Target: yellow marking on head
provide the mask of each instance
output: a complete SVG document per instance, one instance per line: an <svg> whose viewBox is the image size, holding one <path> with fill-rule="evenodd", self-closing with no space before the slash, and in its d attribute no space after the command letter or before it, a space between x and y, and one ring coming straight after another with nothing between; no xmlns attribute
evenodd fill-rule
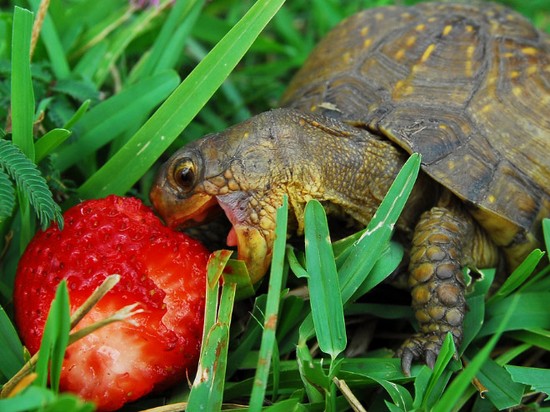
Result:
<svg viewBox="0 0 550 412"><path fill-rule="evenodd" d="M526 55L531 56L537 55L538 51L536 48L532 47L525 47L520 50Z"/></svg>
<svg viewBox="0 0 550 412"><path fill-rule="evenodd" d="M422 31L425 30L426 27L425 24L419 24L414 28L418 31Z"/></svg>
<svg viewBox="0 0 550 412"><path fill-rule="evenodd" d="M365 39L363 44L364 48L366 48L370 47L372 43L372 39L370 38L366 38L368 39Z"/></svg>
<svg viewBox="0 0 550 412"><path fill-rule="evenodd" d="M407 47L409 47L413 46L417 39L416 36L411 36L407 38L406 43L405 43Z"/></svg>
<svg viewBox="0 0 550 412"><path fill-rule="evenodd" d="M427 61L434 50L436 46L433 42L432 44L431 44L427 47L420 60L421 63L423 63Z"/></svg>
<svg viewBox="0 0 550 412"><path fill-rule="evenodd" d="M394 57L396 60L400 60L404 57L405 53L405 49L401 49L396 52Z"/></svg>
<svg viewBox="0 0 550 412"><path fill-rule="evenodd" d="M520 87L513 87L512 89L512 93L517 97L521 96L523 92L523 89Z"/></svg>
<svg viewBox="0 0 550 412"><path fill-rule="evenodd" d="M444 37L445 36L447 35L452 31L453 27L452 25L446 25L444 28L442 33Z"/></svg>
<svg viewBox="0 0 550 412"><path fill-rule="evenodd" d="M369 32L369 26L366 26L361 29L360 33L362 36L366 36Z"/></svg>

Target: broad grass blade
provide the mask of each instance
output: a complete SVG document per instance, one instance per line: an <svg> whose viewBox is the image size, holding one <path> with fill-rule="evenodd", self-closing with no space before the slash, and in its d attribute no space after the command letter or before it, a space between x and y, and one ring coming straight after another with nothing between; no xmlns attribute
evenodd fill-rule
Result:
<svg viewBox="0 0 550 412"><path fill-rule="evenodd" d="M288 216L288 198L284 196L282 206L278 208L276 215L276 221L275 240L273 248L273 254L269 279L269 286L266 304L264 323L264 328L261 341L258 363L257 367L249 405L249 411L261 411L263 406L270 368L275 347L277 343L276 336L277 320L279 311L284 265L284 261L286 245L287 222Z"/></svg>
<svg viewBox="0 0 550 412"><path fill-rule="evenodd" d="M333 360L346 348L347 340L342 300L336 265L332 249L326 215L323 206L317 200L312 200L307 203L305 210L305 241L306 267L309 275L308 282L312 314L317 338L320 348L323 352L329 354Z"/></svg>
<svg viewBox="0 0 550 412"><path fill-rule="evenodd" d="M243 56L259 34L282 5L285 0L258 0L249 11L214 48L154 114L122 148L99 170L86 181L77 191L82 198L100 197L110 194L124 194L152 165L184 129L219 87Z"/></svg>

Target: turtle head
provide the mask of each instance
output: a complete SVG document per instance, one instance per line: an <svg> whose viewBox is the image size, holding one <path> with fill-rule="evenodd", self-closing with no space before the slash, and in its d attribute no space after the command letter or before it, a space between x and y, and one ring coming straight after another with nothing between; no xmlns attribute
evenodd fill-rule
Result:
<svg viewBox="0 0 550 412"><path fill-rule="evenodd" d="M199 225L223 211L233 227L227 237L227 246L237 246L239 259L245 262L254 284L263 277L270 264L274 237L276 209L281 205L283 196L280 172L284 169L277 145L279 128L272 125L280 123L288 110L277 110L261 114L219 133L208 135L187 145L175 153L160 169L150 194L151 200L156 210L170 227L179 229Z"/></svg>

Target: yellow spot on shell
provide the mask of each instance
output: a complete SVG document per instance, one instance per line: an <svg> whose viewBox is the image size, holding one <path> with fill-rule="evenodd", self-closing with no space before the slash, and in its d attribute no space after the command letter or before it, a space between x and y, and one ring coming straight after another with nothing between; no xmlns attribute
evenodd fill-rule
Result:
<svg viewBox="0 0 550 412"><path fill-rule="evenodd" d="M529 66L526 70L527 75L531 75L537 73L538 71L538 67L533 65L534 66Z"/></svg>
<svg viewBox="0 0 550 412"><path fill-rule="evenodd" d="M438 20L438 18L436 17L430 17L428 20L428 22L432 23Z"/></svg>
<svg viewBox="0 0 550 412"><path fill-rule="evenodd" d="M475 45L471 45L467 47L466 52L466 57L465 68L466 76L471 77L472 77L473 73L473 56L475 52Z"/></svg>
<svg viewBox="0 0 550 412"><path fill-rule="evenodd" d="M515 87L512 89L512 93L517 97L521 96L523 91L521 87Z"/></svg>
<svg viewBox="0 0 550 412"><path fill-rule="evenodd" d="M510 78L515 79L519 77L520 76L520 72L516 70L515 70L511 72L510 73Z"/></svg>
<svg viewBox="0 0 550 412"><path fill-rule="evenodd" d="M426 62L429 58L430 56L433 52L436 46L435 44L430 44L426 49L422 56L420 60L422 63Z"/></svg>
<svg viewBox="0 0 550 412"><path fill-rule="evenodd" d="M448 35L452 30L453 26L452 25L448 25L446 26L445 26L442 33L444 37L445 36Z"/></svg>
<svg viewBox="0 0 550 412"><path fill-rule="evenodd" d="M249 137L249 132L245 132L243 135L243 138L246 139Z"/></svg>
<svg viewBox="0 0 550 412"><path fill-rule="evenodd" d="M453 161L449 161L448 164L448 169L451 171L455 169L456 165L457 164Z"/></svg>
<svg viewBox="0 0 550 412"><path fill-rule="evenodd" d="M374 16L377 21L380 21L384 19L385 17L384 13L376 13L375 16Z"/></svg>
<svg viewBox="0 0 550 412"><path fill-rule="evenodd" d="M347 53L344 53L342 57L344 61L345 62L347 63L351 61L351 53L349 52L345 52Z"/></svg>
<svg viewBox="0 0 550 412"><path fill-rule="evenodd" d="M372 43L372 39L370 38L368 38L364 40L363 46L366 48L370 47Z"/></svg>
<svg viewBox="0 0 550 412"><path fill-rule="evenodd" d="M317 106L316 105L312 105L310 108L311 113L312 112L315 112L317 110Z"/></svg>
<svg viewBox="0 0 550 412"><path fill-rule="evenodd" d="M465 28L466 32L470 33L474 31L474 27L470 25L467 25Z"/></svg>
<svg viewBox="0 0 550 412"><path fill-rule="evenodd" d="M401 60L404 56L405 54L405 50L403 49L401 49L397 51L395 55L395 59L397 60Z"/></svg>
<svg viewBox="0 0 550 412"><path fill-rule="evenodd" d="M537 54L537 49L533 47L525 47L520 50L526 55L533 56Z"/></svg>
<svg viewBox="0 0 550 412"><path fill-rule="evenodd" d="M487 199L489 203L495 203L496 201L496 197L493 195L489 195Z"/></svg>
<svg viewBox="0 0 550 412"><path fill-rule="evenodd" d="M439 129L444 130L448 130L448 126L445 124L439 124L438 127Z"/></svg>
<svg viewBox="0 0 550 412"><path fill-rule="evenodd" d="M366 36L369 32L369 26L366 26L361 29L360 33L362 36Z"/></svg>
<svg viewBox="0 0 550 412"><path fill-rule="evenodd" d="M409 47L413 46L416 41L416 36L411 36L407 38L406 42L406 46Z"/></svg>
<svg viewBox="0 0 550 412"><path fill-rule="evenodd" d="M486 113L490 111L491 111L492 107L492 105L491 104L487 104L483 106L480 110L481 113Z"/></svg>
<svg viewBox="0 0 550 412"><path fill-rule="evenodd" d="M420 24L415 27L415 28L417 31L421 31L425 30L426 27L425 24Z"/></svg>

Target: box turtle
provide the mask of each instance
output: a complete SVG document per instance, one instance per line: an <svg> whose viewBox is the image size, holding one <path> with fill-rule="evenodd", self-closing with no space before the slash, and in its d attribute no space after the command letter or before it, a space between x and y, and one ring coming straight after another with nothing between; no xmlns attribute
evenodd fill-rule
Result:
<svg viewBox="0 0 550 412"><path fill-rule="evenodd" d="M496 266L502 256L509 272L541 242L541 219L550 215L550 37L534 28L525 18L502 6L488 3L475 5L440 3L426 3L411 7L389 7L367 10L345 20L321 41L292 81L282 100L282 108L263 113L220 133L208 135L177 151L162 167L150 194L153 204L169 225L181 227L202 222L221 208L232 224L226 243L238 246L238 257L246 262L254 282L260 280L269 266L274 238L275 213L285 193L288 197L295 231L302 232L305 202L314 198L324 203L328 213L345 215L362 225L367 224L409 154L417 151L422 157L422 171L397 226L409 254L408 281L419 332L404 343L400 350L403 370L407 373L413 360L422 360L432 366L446 333L451 331L457 345L461 342L465 302L462 269Z"/></svg>

